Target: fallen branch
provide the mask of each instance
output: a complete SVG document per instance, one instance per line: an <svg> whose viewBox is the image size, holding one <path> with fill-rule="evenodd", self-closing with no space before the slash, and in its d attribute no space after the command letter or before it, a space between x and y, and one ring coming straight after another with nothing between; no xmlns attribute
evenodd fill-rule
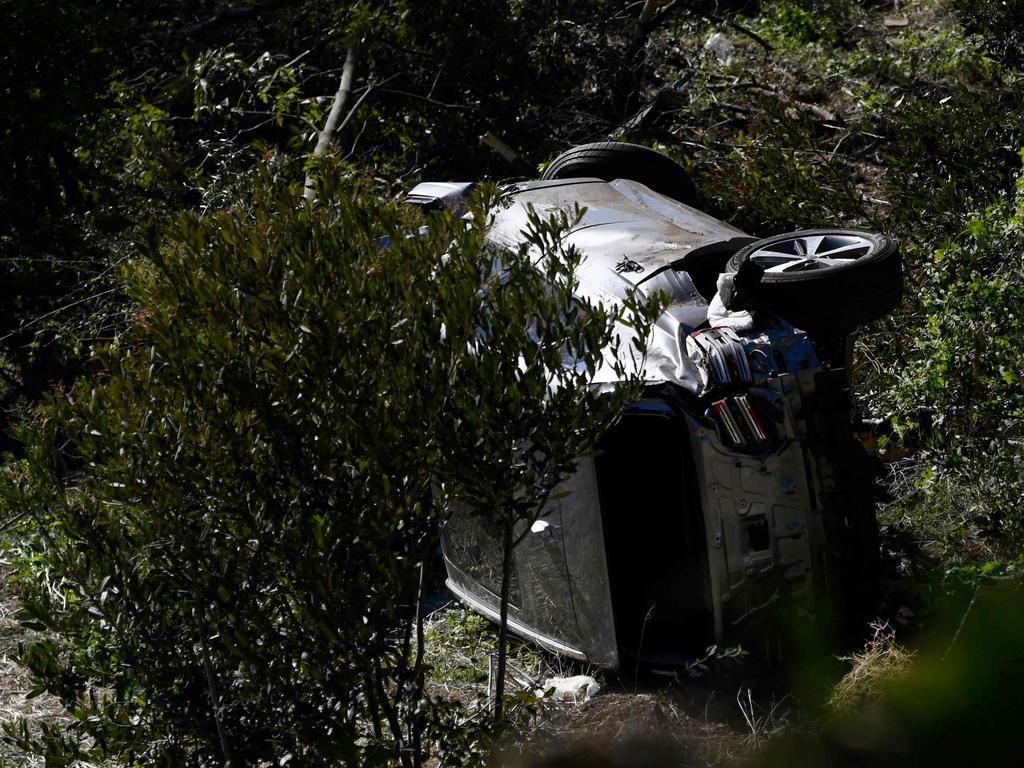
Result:
<svg viewBox="0 0 1024 768"><path fill-rule="evenodd" d="M489 147L502 156L508 163L515 163L519 158L519 154L498 136L491 132L488 132L480 136L480 143Z"/></svg>
<svg viewBox="0 0 1024 768"><path fill-rule="evenodd" d="M791 106L811 114L823 122L830 123L834 123L839 119L835 114L821 106L797 100L791 99L784 93L777 90L769 89L761 87L754 87L749 90L755 93L774 99L784 106Z"/></svg>
<svg viewBox="0 0 1024 768"><path fill-rule="evenodd" d="M0 524L0 533L5 532L21 520L27 516L28 512L29 511L25 510L24 511L17 513Z"/></svg>

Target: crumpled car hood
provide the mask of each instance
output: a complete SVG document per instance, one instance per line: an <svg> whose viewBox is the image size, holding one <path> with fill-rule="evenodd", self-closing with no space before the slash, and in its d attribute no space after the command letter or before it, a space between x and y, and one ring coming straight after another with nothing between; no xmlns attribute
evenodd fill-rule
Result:
<svg viewBox="0 0 1024 768"><path fill-rule="evenodd" d="M702 212L658 194L640 184L626 180L570 179L520 183L509 191L510 206L496 210L488 238L499 245L515 250L522 241L521 233L528 228L528 206L532 206L541 217L561 211L572 212L576 203L585 208L582 218L564 237L565 244L576 246L584 257L578 273L580 297L615 307L635 289L648 297L660 292L668 297L668 306L657 321L648 342L647 357L640 356L631 342L636 333L627 326L619 326L619 358L630 369L639 369L647 383L673 382L696 394L702 389L701 376L687 354L685 338L707 320L708 304L686 272L673 267L689 253L706 246L746 235L741 231ZM620 378L609 363L594 373L595 385L614 385Z"/></svg>

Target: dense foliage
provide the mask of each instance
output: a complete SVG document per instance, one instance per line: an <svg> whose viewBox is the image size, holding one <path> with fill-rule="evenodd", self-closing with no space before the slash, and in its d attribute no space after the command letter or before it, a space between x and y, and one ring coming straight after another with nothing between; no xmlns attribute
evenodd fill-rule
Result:
<svg viewBox="0 0 1024 768"><path fill-rule="evenodd" d="M857 396L866 414L891 418L897 430L885 446L895 499L882 512L896 594L946 595L923 576L957 582L1018 568L1024 542L1022 467L1024 224L1020 176L1024 101L1020 3L977 0L869 4L846 0L766 0L761 3L630 3L625 0L307 2L7 1L0 4L5 117L0 129L0 425L4 504L17 584L29 622L49 633L23 655L42 689L57 693L77 718L71 734L10 727L10 735L57 766L79 758L156 764L406 762L443 751L454 764L486 744L481 732L457 729L459 705L426 696L419 612L439 523L455 503L499 511L508 532L531 515L622 402L591 397L579 384L606 339L612 310L581 307L539 284L569 286L578 256L560 247L561 221L534 220L533 246L550 257L546 277L481 248L488 197L478 199L473 226L438 213L423 237L400 237L426 222L385 202L420 178L467 180L527 175L572 143L615 138L657 146L691 169L704 208L756 234L839 223L885 230L901 239L909 287L902 310L862 332L856 347ZM355 84L328 160L310 158L350 53ZM298 205L305 173L316 179L317 206ZM566 353L586 363L576 369L558 366ZM716 31L728 44L704 46ZM549 389L552 369L567 377Z"/></svg>
<svg viewBox="0 0 1024 768"><path fill-rule="evenodd" d="M321 183L321 196L334 203L302 207L296 187L257 180L251 198L224 214L182 218L135 268L133 282L140 313L87 379L55 401L20 476L20 498L39 526L25 542L25 554L60 565L56 582L38 582L30 569L19 576L25 613L63 639L33 646L27 662L39 679L80 715L76 746L47 744L42 748L93 760L114 756L164 765L295 760L308 766L344 762L417 764L443 740L472 741L473 730L456 731L447 706L428 706L424 687L422 601L443 518L455 500L505 511L511 522L532 515L635 390L605 398L585 385L611 339L618 313L576 302L571 291L579 256L558 244L567 222L535 221L521 252L496 257L482 242L492 197L474 205L474 226L447 213L431 216L421 236L401 236L407 218L357 185ZM458 761L459 747L444 744L447 764ZM57 430L71 445L54 445ZM66 456L74 469L55 467Z"/></svg>

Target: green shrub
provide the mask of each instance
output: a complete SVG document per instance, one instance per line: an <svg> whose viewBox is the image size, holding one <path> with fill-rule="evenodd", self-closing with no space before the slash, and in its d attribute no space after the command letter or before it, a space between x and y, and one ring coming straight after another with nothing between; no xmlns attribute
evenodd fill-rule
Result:
<svg viewBox="0 0 1024 768"><path fill-rule="evenodd" d="M814 43L834 36L831 19L822 17L816 13L817 9L813 3L776 2L767 9L767 21L772 27L777 39L791 41L803 44Z"/></svg>
<svg viewBox="0 0 1024 768"><path fill-rule="evenodd" d="M970 528L1000 554L1018 554L1024 522L1020 512L1024 494L1020 465L1024 458L1024 351L1020 343L1024 329L1024 184L1018 179L1016 199L1003 198L969 220L960 235L946 240L929 261L919 264L917 299L923 322L906 353L906 364L895 388L886 395L889 407L898 414L904 433L919 429L918 406L930 407L935 427L931 442L933 469L918 482L919 494L903 503L951 509L955 517L970 521Z"/></svg>
<svg viewBox="0 0 1024 768"><path fill-rule="evenodd" d="M987 88L981 91L957 84L950 92L929 90L905 98L901 106L884 117L880 129L898 149L893 155L886 193L897 202L890 214L910 226L926 224L931 230L917 236L934 241L943 234L955 234L965 225L967 211L983 208L1001 194L1012 190L1014 175L1020 164L1015 152L1021 141L1020 121L1024 113L1024 93L1015 88Z"/></svg>
<svg viewBox="0 0 1024 768"><path fill-rule="evenodd" d="M170 228L162 245L154 240L136 272L137 320L133 330L100 354L101 369L44 410L8 503L32 512L16 575L27 621L53 634L24 655L39 687L57 694L76 718L68 736L53 732L35 744L26 729L10 728L9 735L58 766L79 759L151 765L420 764L431 753L455 765L483 745L486 731L457 725L457 704L432 701L424 694L423 574L450 504L499 500L507 513L528 515L572 469L573 459L636 390L607 399L584 385L610 341L616 313L572 299L578 254L560 245L570 216L549 223L535 217L522 252L505 254L500 273L483 237L493 194L473 203L473 226L446 213L429 216L429 233L404 238L410 215L327 173L318 207L300 206L298 190L260 181L250 202L202 220L187 215Z"/></svg>
<svg viewBox="0 0 1024 768"><path fill-rule="evenodd" d="M952 0L951 4L954 11L968 33L978 36L984 49L998 61L1007 67L1018 69L1024 64L1024 4L1017 0Z"/></svg>
<svg viewBox="0 0 1024 768"><path fill-rule="evenodd" d="M836 224L863 215L863 201L846 169L830 159L827 153L818 149L799 119L788 118L779 111L776 121L759 129L755 135L739 137L735 148L705 177L704 188L713 191L708 202L720 216L751 232L767 233Z"/></svg>

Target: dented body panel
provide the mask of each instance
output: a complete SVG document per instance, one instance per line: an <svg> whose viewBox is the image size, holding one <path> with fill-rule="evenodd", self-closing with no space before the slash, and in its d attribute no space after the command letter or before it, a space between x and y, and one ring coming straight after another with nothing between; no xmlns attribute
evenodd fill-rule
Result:
<svg viewBox="0 0 1024 768"><path fill-rule="evenodd" d="M549 505L515 551L509 623L513 631L552 650L612 669L626 658L673 663L699 656L708 645L735 643L754 634L780 602L812 611L814 596L827 587L835 543L828 538L835 525L816 420L808 416L821 400L823 363L807 334L773 315L759 312L748 326L709 328L709 281L696 277L697 257L751 241L742 232L695 209L656 194L634 181L569 180L520 183L509 191L509 205L496 213L489 237L499 247L517 248L531 207L542 215L585 205L586 211L564 239L582 251L579 294L599 302L621 301L631 289L667 297L667 308L655 324L642 367L648 393L598 445L598 455L580 458L576 474L565 483L566 494ZM496 621L500 588L500 537L481 516L456 513L444 532L443 546L451 590L475 609ZM596 373L594 386L616 386L610 365Z"/></svg>

